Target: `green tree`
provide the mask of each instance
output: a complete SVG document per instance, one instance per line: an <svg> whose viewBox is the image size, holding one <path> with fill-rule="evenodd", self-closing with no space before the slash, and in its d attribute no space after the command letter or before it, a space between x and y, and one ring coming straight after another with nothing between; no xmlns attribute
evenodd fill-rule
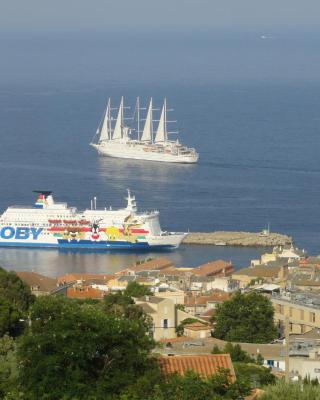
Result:
<svg viewBox="0 0 320 400"><path fill-rule="evenodd" d="M239 344L233 344L229 342L222 348L221 348L215 344L211 352L213 354L223 354L227 353L231 355L230 356L233 362L251 363L255 363L258 365L263 365L264 359L260 353L259 352L256 359L255 359L249 355L246 351L243 350Z"/></svg>
<svg viewBox="0 0 320 400"><path fill-rule="evenodd" d="M239 399L250 392L250 387L240 381L232 382L229 370L221 368L218 372L207 379L203 379L197 374L191 371L188 372L183 376L175 374L170 376L157 387L157 395L152 398L154 400L206 400Z"/></svg>
<svg viewBox="0 0 320 400"><path fill-rule="evenodd" d="M18 375L18 369L16 355L16 347L14 339L7 335L4 335L0 340L0 399L4 398L11 390L15 387Z"/></svg>
<svg viewBox="0 0 320 400"><path fill-rule="evenodd" d="M184 328L185 326L196 322L201 323L203 323L202 322L195 318L189 317L191 318L187 318L182 321L181 322L179 325L178 324L175 330L177 335L178 336L182 336L184 333ZM204 322L203 325L205 325Z"/></svg>
<svg viewBox="0 0 320 400"><path fill-rule="evenodd" d="M152 327L152 318L143 312L142 308L134 303L133 299L121 292L118 292L113 294L109 294L104 297L104 301L102 307L106 314L111 314L132 320L134 320L138 323L142 324L147 332L150 332Z"/></svg>
<svg viewBox="0 0 320 400"><path fill-rule="evenodd" d="M282 380L278 380L275 385L269 385L264 388L265 392L258 400L320 400L320 385L304 384L299 383L301 382L287 384Z"/></svg>
<svg viewBox="0 0 320 400"><path fill-rule="evenodd" d="M224 354L224 352L222 348L221 350L219 346L215 344L211 352L211 354Z"/></svg>
<svg viewBox="0 0 320 400"><path fill-rule="evenodd" d="M263 365L264 363L264 357L260 354L262 353L258 353L256 360L256 363L259 365Z"/></svg>
<svg viewBox="0 0 320 400"><path fill-rule="evenodd" d="M40 399L47 398L51 400L70 399L107 399L117 395L127 387L131 385L148 370L153 362L149 354L154 345L153 341L148 335L144 321L122 317L113 313L107 314L101 305L89 304L76 302L62 297L42 297L37 299L31 310L31 327L21 338L21 343L18 350L18 360L21 366L20 379L21 385L30 399Z"/></svg>
<svg viewBox="0 0 320 400"><path fill-rule="evenodd" d="M277 335L277 330L274 324L274 310L272 304L268 298L260 294L253 292L243 294L239 292L221 304L217 304L216 313L214 317L215 324L214 336L220 339L231 341L259 343L271 342Z"/></svg>
<svg viewBox="0 0 320 400"><path fill-rule="evenodd" d="M124 295L127 296L136 298L148 295L152 295L151 289L144 285L142 285L135 281L130 281L132 282L129 282L124 292Z"/></svg>
<svg viewBox="0 0 320 400"><path fill-rule="evenodd" d="M241 399L250 392L250 387L245 383L239 381L233 382L230 376L229 370L221 368L217 373L207 379L204 378L192 371L187 371L185 375L174 374L167 376L162 376L157 372L149 373L138 380L136 384L128 388L121 395L120 400L210 400Z"/></svg>
<svg viewBox="0 0 320 400"><path fill-rule="evenodd" d="M106 310L112 312L112 311L116 312L118 310L124 311L126 307L130 305L135 304L134 303L133 299L129 296L125 295L120 291L117 292L108 294L104 297L103 305L104 304Z"/></svg>
<svg viewBox="0 0 320 400"><path fill-rule="evenodd" d="M14 272L8 272L0 267L0 337L7 333L14 335L21 333L23 325L19 319L26 319L29 306L33 303L34 297L31 293L30 288L25 284L21 280Z"/></svg>
<svg viewBox="0 0 320 400"><path fill-rule="evenodd" d="M243 350L239 344L237 344L233 345L233 344L229 342L224 346L224 351L225 353L229 353L232 360L234 362L239 361L237 362L250 363L255 363L255 359L251 357L250 356L247 352Z"/></svg>
<svg viewBox="0 0 320 400"><path fill-rule="evenodd" d="M235 362L233 363L237 378L238 379L249 384L251 388L260 388L265 385L274 384L276 380L275 376L272 374L271 369L255 364L251 363L239 362Z"/></svg>

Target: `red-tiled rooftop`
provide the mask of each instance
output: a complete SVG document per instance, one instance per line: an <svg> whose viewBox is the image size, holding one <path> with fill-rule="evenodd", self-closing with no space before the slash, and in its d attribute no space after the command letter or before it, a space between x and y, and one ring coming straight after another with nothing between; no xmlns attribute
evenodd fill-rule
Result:
<svg viewBox="0 0 320 400"><path fill-rule="evenodd" d="M188 324L184 326L184 329L188 329L193 331L210 330L212 329L207 325L199 322L193 322L195 323Z"/></svg>
<svg viewBox="0 0 320 400"><path fill-rule="evenodd" d="M233 271L234 269L231 263L223 260L218 260L210 262L209 262L191 270L192 273L196 275L207 276L221 276L230 275Z"/></svg>
<svg viewBox="0 0 320 400"><path fill-rule="evenodd" d="M57 288L57 279L48 277L34 272L27 271L23 271L21 272L17 272L17 274L21 280L33 289L35 290L36 288L40 291L49 293L52 291Z"/></svg>
<svg viewBox="0 0 320 400"><path fill-rule="evenodd" d="M197 373L203 377L203 378L207 378L219 372L220 368L228 369L230 372L231 380L234 381L235 379L235 374L232 362L229 354L207 354L203 355L190 355L160 356L158 360L159 364L161 370L164 375L168 375L176 373L183 375L188 371L193 371Z"/></svg>
<svg viewBox="0 0 320 400"><path fill-rule="evenodd" d="M105 296L104 292L98 289L93 288L89 286L85 286L80 288L78 287L69 287L67 290L67 297L71 298L84 299L101 299Z"/></svg>
<svg viewBox="0 0 320 400"><path fill-rule="evenodd" d="M174 267L174 265L173 261L165 257L161 257L154 259L144 262L140 264L137 264L128 268L136 272L147 270L162 270L166 268L173 267Z"/></svg>
<svg viewBox="0 0 320 400"><path fill-rule="evenodd" d="M184 305L188 306L205 305L209 302L222 302L230 298L231 294L227 292L219 291L221 290L217 290L206 296L186 296Z"/></svg>
<svg viewBox="0 0 320 400"><path fill-rule="evenodd" d="M103 281L107 282L109 280L114 278L114 275L110 274L100 274L80 273L70 273L65 275L58 277L58 282L61 284L69 283L73 282L82 281L99 281L99 282Z"/></svg>

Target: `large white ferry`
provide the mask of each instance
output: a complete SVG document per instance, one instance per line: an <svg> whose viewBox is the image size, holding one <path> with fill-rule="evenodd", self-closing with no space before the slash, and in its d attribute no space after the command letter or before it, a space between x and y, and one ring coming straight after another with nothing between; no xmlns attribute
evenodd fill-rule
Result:
<svg viewBox="0 0 320 400"><path fill-rule="evenodd" d="M137 134L135 138L131 137L133 129L125 125L124 120L124 102L122 96L118 113L114 127L113 124L114 119L111 114L111 100L109 99L103 119L92 141L91 145L96 148L99 154L111 157L132 159L176 163L197 163L199 155L194 148L189 148L183 145L178 141L169 140L168 134L173 132L168 132L166 123L175 121L167 121L167 104L165 98L157 130L154 133L153 124L153 107L151 98L142 134L140 131L140 109L141 111L139 97L137 100L134 118L137 122Z"/></svg>
<svg viewBox="0 0 320 400"><path fill-rule="evenodd" d="M173 249L178 247L185 236L185 233L163 232L160 227L158 211L138 213L135 198L128 189L127 204L126 208L114 210L105 208L99 209L96 204L96 197L91 202L91 208L80 212L74 207L70 207L65 203L59 203L54 201L51 191L36 191L38 196L34 206L11 206L0 216L0 246L11 247L51 247L73 249L120 250L150 250Z"/></svg>

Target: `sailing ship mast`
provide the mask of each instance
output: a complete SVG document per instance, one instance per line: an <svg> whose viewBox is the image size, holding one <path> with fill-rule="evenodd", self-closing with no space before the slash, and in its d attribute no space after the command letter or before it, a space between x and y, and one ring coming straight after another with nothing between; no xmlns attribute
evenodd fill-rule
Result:
<svg viewBox="0 0 320 400"><path fill-rule="evenodd" d="M141 98L137 97L137 102L136 106L137 112L137 138L139 142L140 140L140 99Z"/></svg>
<svg viewBox="0 0 320 400"><path fill-rule="evenodd" d="M123 111L123 97L121 97L121 100L117 117L116 123L114 129L112 138L113 140L117 139L121 139L123 135L123 118L124 120Z"/></svg>
<svg viewBox="0 0 320 400"><path fill-rule="evenodd" d="M91 144L90 142L91 145L100 143L104 141L109 140L111 136L111 101L109 97L107 104L107 106L100 123L96 132L92 139Z"/></svg>
<svg viewBox="0 0 320 400"><path fill-rule="evenodd" d="M144 127L143 132L141 137L141 141L145 141L152 142L153 140L153 128L152 103L152 99L151 97L148 109L147 117L146 118Z"/></svg>
<svg viewBox="0 0 320 400"><path fill-rule="evenodd" d="M166 98L165 98L160 118L158 127L156 132L155 141L156 143L163 142L167 142L168 137L167 126L167 109Z"/></svg>

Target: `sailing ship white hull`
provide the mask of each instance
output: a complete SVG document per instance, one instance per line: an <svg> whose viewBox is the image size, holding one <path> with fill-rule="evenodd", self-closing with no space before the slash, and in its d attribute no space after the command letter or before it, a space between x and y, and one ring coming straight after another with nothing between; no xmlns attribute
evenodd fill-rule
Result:
<svg viewBox="0 0 320 400"><path fill-rule="evenodd" d="M195 149L180 144L178 140L173 141L168 138L168 133L175 133L167 131L167 122L175 122L173 121L167 121L167 104L165 98L157 130L154 135L152 111L153 112L152 99L151 97L145 121L144 128L141 135L139 126L140 116L140 105L138 97L136 108L138 125L136 138L134 140L131 136L132 129L124 124L124 104L122 96L116 122L113 129L113 119L111 115L111 101L109 99L102 123L100 124L91 144L101 155L118 158L173 163L197 163L199 156Z"/></svg>
<svg viewBox="0 0 320 400"><path fill-rule="evenodd" d="M116 158L120 158L140 160L153 161L158 162L181 163L197 163L198 159L198 154L177 154L167 153L159 150L154 146L154 150L150 147L143 145L136 145L130 142L124 143L119 143L109 140L111 141L105 141L100 144L92 144L93 147L97 149L98 153L105 156Z"/></svg>

